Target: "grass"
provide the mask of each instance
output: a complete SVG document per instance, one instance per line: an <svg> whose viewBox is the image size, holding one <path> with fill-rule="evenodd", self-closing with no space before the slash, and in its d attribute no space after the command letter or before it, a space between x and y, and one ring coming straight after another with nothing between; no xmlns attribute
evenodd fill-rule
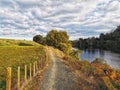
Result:
<svg viewBox="0 0 120 90"><path fill-rule="evenodd" d="M39 44L32 41L20 40L6 39L0 39L0 46L38 46Z"/></svg>
<svg viewBox="0 0 120 90"><path fill-rule="evenodd" d="M21 69L24 73L23 68L25 64L28 65L31 63L33 63L35 61L41 60L41 58L45 58L45 51L43 46L31 41L17 40L10 40L0 39L0 90L5 90L6 84L6 68L8 67L12 67L12 78L16 78L17 76L17 67L19 66L23 67Z"/></svg>
<svg viewBox="0 0 120 90"><path fill-rule="evenodd" d="M107 77L102 77L102 79L105 85L108 89L109 90L117 90L113 85L109 79L109 77L105 76Z"/></svg>

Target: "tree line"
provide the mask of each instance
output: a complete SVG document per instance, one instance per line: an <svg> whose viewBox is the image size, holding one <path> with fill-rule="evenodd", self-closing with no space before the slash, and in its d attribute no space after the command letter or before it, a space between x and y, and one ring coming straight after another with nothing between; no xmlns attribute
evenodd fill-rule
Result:
<svg viewBox="0 0 120 90"><path fill-rule="evenodd" d="M89 48L100 49L108 50L120 53L120 24L115 30L109 33L103 34L102 32L97 39L96 37L95 39L95 37L83 39L84 38L79 38L79 40L75 40L71 41L73 47L76 47L80 49L85 49Z"/></svg>

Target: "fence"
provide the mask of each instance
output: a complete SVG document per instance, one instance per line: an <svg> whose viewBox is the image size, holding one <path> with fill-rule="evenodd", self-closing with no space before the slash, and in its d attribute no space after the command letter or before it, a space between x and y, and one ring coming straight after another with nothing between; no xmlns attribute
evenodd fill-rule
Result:
<svg viewBox="0 0 120 90"><path fill-rule="evenodd" d="M43 59L39 61L35 61L34 63L30 63L29 65L25 64L27 65L24 65L24 67L18 66L17 69L17 78L16 82L17 84L16 85L12 85L12 68L10 67L7 68L6 85L6 90L21 90L21 87L25 87L23 86L27 83L29 83L30 79L31 81L33 77L36 76L37 72L43 68L46 64L47 59L48 61L48 56L46 52L45 59L44 61ZM24 74L22 77L21 74L21 68L25 69L22 71L23 72L24 70Z"/></svg>

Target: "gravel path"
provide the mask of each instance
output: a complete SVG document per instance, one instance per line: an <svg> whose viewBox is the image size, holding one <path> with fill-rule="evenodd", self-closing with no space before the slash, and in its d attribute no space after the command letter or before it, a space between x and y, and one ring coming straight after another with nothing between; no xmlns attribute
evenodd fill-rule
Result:
<svg viewBox="0 0 120 90"><path fill-rule="evenodd" d="M76 82L77 84L76 80L77 82L76 77L76 75L71 72L66 65L59 60L59 58L58 58L54 55L52 51L50 52L52 61L49 68L45 74L42 81L40 90L80 90L77 85Z"/></svg>

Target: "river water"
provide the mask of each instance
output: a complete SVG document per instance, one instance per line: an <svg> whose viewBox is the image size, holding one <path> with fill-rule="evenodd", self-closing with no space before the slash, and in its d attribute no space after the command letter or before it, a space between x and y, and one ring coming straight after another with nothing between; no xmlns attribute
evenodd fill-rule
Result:
<svg viewBox="0 0 120 90"><path fill-rule="evenodd" d="M82 54L80 55L80 59L83 60L89 60L91 62L97 58L100 58L105 60L107 64L108 64L112 67L118 69L120 69L120 54L115 53L113 52L107 51L96 49L88 49L90 50L86 49L88 50L83 50Z"/></svg>

